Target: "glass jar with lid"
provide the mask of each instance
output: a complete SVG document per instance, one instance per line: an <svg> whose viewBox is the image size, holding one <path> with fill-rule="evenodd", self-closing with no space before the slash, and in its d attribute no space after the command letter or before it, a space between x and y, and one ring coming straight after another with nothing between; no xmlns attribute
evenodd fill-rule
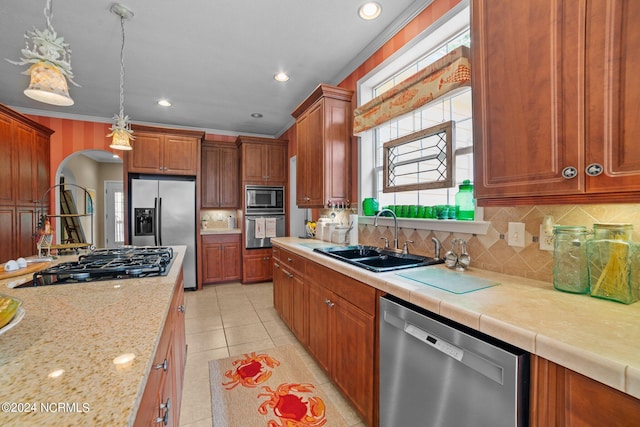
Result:
<svg viewBox="0 0 640 427"><path fill-rule="evenodd" d="M554 226L554 259L553 280L554 288L562 291L574 293L584 294L589 292L589 287L586 250L585 244L589 233L585 226Z"/></svg>
<svg viewBox="0 0 640 427"><path fill-rule="evenodd" d="M631 239L633 228L631 224L594 224L594 238L587 242L587 249L589 284L591 296L629 304L638 300L638 255L636 246Z"/></svg>

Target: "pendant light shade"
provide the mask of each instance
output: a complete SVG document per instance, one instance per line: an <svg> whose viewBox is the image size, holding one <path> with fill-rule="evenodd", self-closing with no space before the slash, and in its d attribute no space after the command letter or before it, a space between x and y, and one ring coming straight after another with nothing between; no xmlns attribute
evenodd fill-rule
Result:
<svg viewBox="0 0 640 427"><path fill-rule="evenodd" d="M70 106L75 103L70 97L68 91L68 87L66 79L57 67L44 62L40 62L33 65L29 70L31 79L29 87L24 90L24 94L28 97L44 103L61 106Z"/></svg>
<svg viewBox="0 0 640 427"><path fill-rule="evenodd" d="M121 129L115 129L112 133L112 141L110 145L110 148L114 149L127 151L128 150L132 150L132 146L130 144L130 137L129 133Z"/></svg>

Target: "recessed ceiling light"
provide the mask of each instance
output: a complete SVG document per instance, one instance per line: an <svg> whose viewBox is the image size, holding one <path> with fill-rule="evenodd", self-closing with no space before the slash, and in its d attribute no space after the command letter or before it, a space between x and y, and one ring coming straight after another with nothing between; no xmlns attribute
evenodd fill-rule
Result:
<svg viewBox="0 0 640 427"><path fill-rule="evenodd" d="M263 116L263 114L259 113L255 112L257 113L251 113L250 117L251 116L253 118L262 118Z"/></svg>
<svg viewBox="0 0 640 427"><path fill-rule="evenodd" d="M289 80L290 78L290 77L287 73L283 72L280 72L276 74L275 73L274 78L275 80L281 82L285 82Z"/></svg>
<svg viewBox="0 0 640 427"><path fill-rule="evenodd" d="M365 20L372 20L378 17L381 13L381 7L379 3L373 2L368 2L359 7L358 13L361 18Z"/></svg>
<svg viewBox="0 0 640 427"><path fill-rule="evenodd" d="M171 102L165 99L162 99L158 101L158 104L165 107L168 107L172 105Z"/></svg>

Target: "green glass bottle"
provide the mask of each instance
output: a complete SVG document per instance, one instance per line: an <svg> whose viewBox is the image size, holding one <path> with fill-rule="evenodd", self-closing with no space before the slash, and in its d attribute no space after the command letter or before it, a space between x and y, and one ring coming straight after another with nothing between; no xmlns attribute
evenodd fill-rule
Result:
<svg viewBox="0 0 640 427"><path fill-rule="evenodd" d="M470 183L470 180L464 180L463 183L459 186L459 190L455 197L455 206L456 214L455 218L458 220L474 220L475 205L475 201L473 193L473 184Z"/></svg>

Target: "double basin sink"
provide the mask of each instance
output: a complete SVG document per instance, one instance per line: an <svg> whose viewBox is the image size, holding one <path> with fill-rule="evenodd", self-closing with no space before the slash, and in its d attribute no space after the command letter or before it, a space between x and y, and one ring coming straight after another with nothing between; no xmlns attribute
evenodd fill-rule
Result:
<svg viewBox="0 0 640 427"><path fill-rule="evenodd" d="M437 264L443 263L443 260L419 255L399 253L389 249L384 249L372 246L366 246L359 245L355 246L347 246L325 247L315 248L314 251L318 252L344 262L375 272L384 272Z"/></svg>

